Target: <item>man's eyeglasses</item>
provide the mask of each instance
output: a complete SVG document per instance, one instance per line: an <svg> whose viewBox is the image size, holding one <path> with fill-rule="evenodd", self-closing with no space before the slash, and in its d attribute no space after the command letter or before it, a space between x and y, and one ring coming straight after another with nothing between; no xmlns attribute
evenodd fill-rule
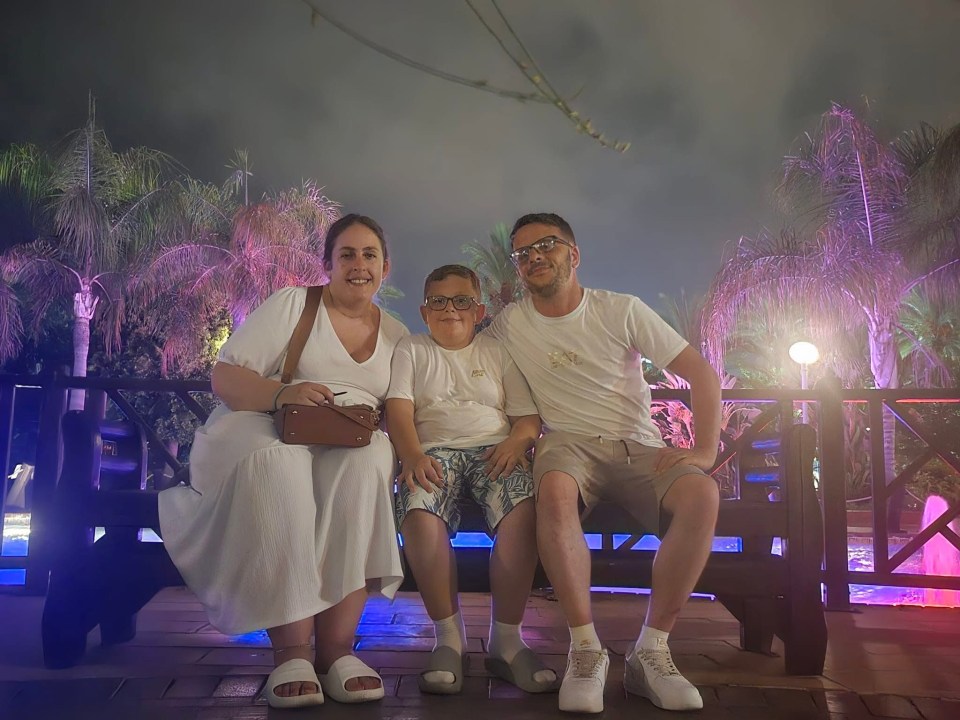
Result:
<svg viewBox="0 0 960 720"><path fill-rule="evenodd" d="M477 302L473 297L465 295L459 295L451 297L447 296L436 295L434 296L429 296L425 298L425 306L434 311L442 311L446 309L448 302L452 302L455 309L460 311L464 311L469 309Z"/></svg>
<svg viewBox="0 0 960 720"><path fill-rule="evenodd" d="M542 255L551 252L558 243L572 248L573 244L557 236L547 236L531 244L518 249L510 253L509 257L514 265L519 266L528 262L531 250L535 250Z"/></svg>

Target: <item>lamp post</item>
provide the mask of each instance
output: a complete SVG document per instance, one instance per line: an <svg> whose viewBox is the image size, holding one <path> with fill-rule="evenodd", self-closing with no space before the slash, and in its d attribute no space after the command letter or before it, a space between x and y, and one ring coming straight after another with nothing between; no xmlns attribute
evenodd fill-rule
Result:
<svg viewBox="0 0 960 720"><path fill-rule="evenodd" d="M820 356L818 348L813 343L806 341L799 341L792 344L788 351L789 355L792 360L800 365L801 390L806 390L808 387L807 374L808 366L818 361ZM803 424L808 422L808 410L806 401L801 401L801 416Z"/></svg>

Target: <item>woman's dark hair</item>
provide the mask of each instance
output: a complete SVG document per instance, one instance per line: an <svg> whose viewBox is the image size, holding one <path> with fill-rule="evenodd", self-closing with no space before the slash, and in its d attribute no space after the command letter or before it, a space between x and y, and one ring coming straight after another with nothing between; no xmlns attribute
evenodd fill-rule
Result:
<svg viewBox="0 0 960 720"><path fill-rule="evenodd" d="M424 288L424 298L426 299L430 285L435 282L439 282L452 275L469 280L477 296L477 301L480 301L481 288L479 278L473 270L465 266L457 264L447 264L439 267L430 272L426 278Z"/></svg>
<svg viewBox="0 0 960 720"><path fill-rule="evenodd" d="M356 224L362 225L374 233L378 239L384 256L384 260L388 260L388 252L383 230L376 221L367 216L351 213L342 217L332 224L328 230L324 241L323 262L325 268L332 264L333 251L338 237L346 230Z"/></svg>
<svg viewBox="0 0 960 720"><path fill-rule="evenodd" d="M516 234L522 227L532 224L542 224L557 228L568 237L570 241L576 245L576 240L572 229L568 222L556 213L531 213L520 217L515 223L510 233L510 238L512 241Z"/></svg>

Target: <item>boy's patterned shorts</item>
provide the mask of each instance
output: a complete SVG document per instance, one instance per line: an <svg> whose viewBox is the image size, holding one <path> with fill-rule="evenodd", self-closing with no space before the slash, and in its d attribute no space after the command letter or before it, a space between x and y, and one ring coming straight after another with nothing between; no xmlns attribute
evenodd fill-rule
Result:
<svg viewBox="0 0 960 720"><path fill-rule="evenodd" d="M517 466L510 475L501 476L498 480L492 480L486 475L484 453L490 445L476 448L455 449L440 447L427 450L426 454L440 462L447 485L429 492L416 484L416 490L411 492L406 483L400 481L396 499L397 527L401 527L406 514L412 510L423 509L445 520L451 537L457 533L461 518L461 506L468 494L481 508L491 534L503 518L519 503L533 496L533 481L531 471Z"/></svg>

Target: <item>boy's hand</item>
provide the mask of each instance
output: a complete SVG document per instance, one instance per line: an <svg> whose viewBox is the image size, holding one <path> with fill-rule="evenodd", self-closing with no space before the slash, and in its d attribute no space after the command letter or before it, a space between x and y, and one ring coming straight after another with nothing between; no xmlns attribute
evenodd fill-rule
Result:
<svg viewBox="0 0 960 720"><path fill-rule="evenodd" d="M529 467L529 461L526 455L528 443L524 441L519 441L508 437L497 445L489 447L484 453L484 457L487 461L485 468L488 477L492 480L497 480L504 475L510 475L517 466L525 469Z"/></svg>
<svg viewBox="0 0 960 720"><path fill-rule="evenodd" d="M415 492L418 484L428 492L432 493L434 487L441 488L446 484L443 475L443 469L438 459L422 454L409 462L402 462L401 478L411 492Z"/></svg>

